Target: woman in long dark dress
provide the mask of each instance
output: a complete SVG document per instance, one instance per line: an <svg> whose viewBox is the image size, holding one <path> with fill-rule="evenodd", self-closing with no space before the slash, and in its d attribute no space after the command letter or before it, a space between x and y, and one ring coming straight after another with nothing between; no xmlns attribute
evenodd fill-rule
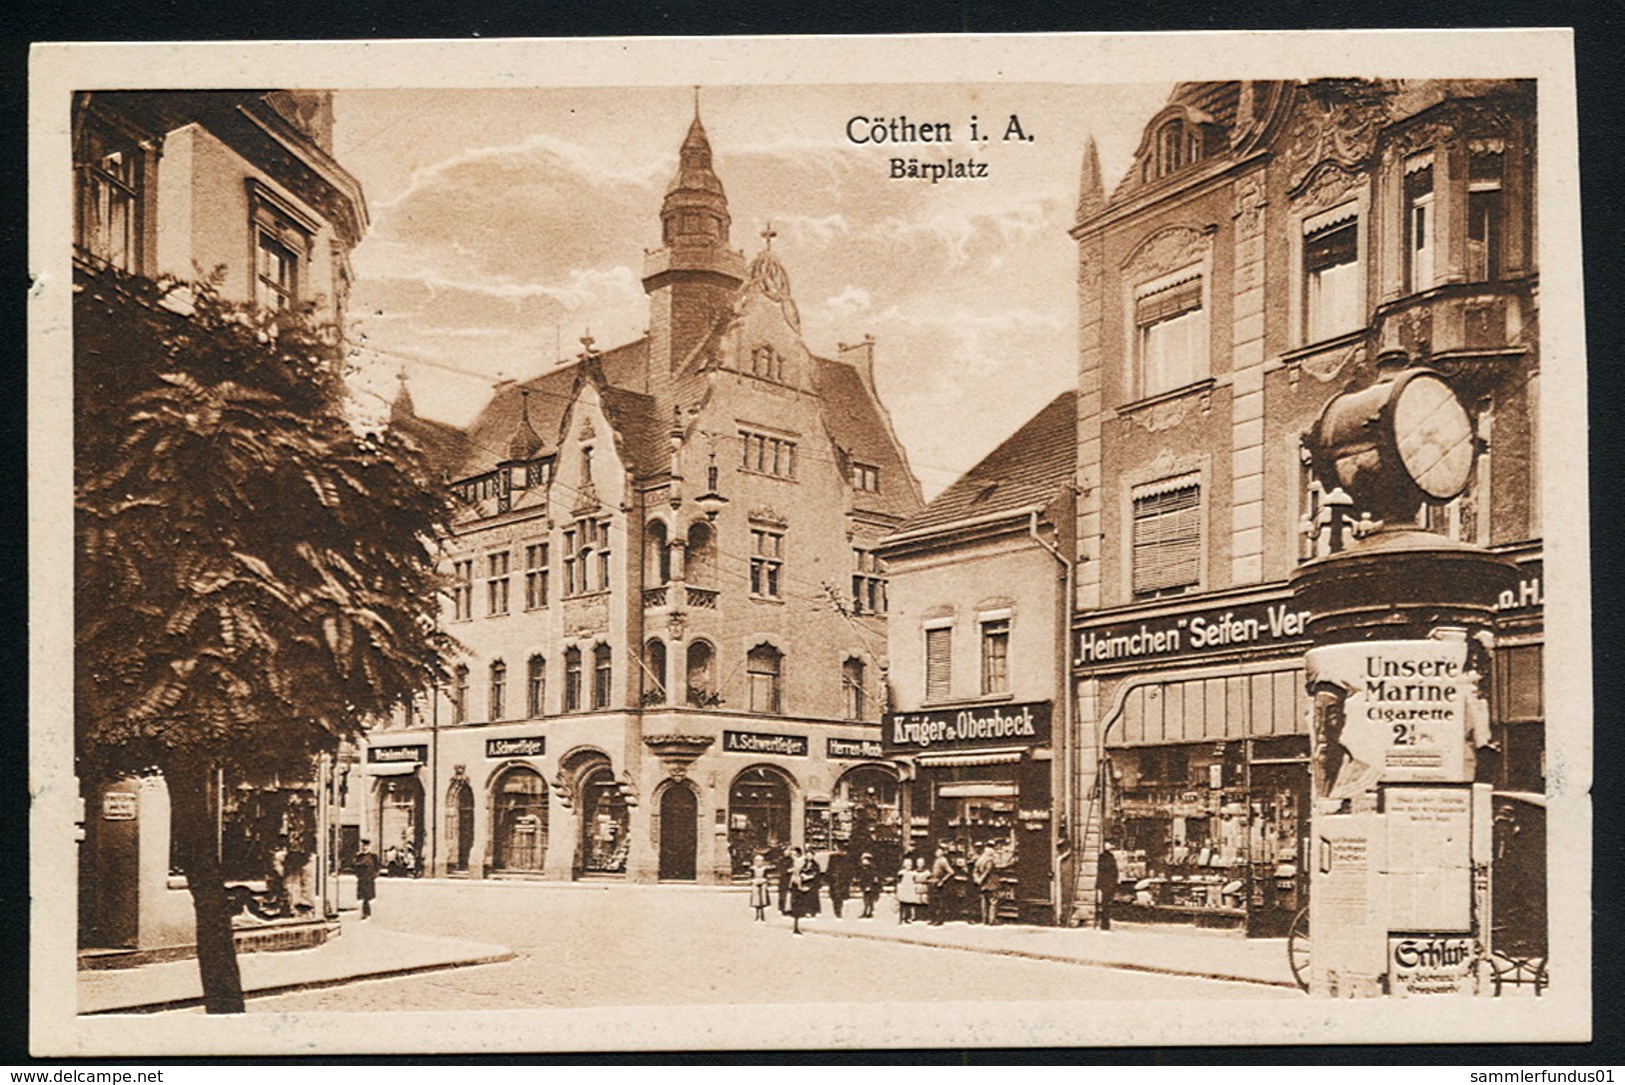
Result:
<svg viewBox="0 0 1625 1085"><path fill-rule="evenodd" d="M819 886L821 870L815 858L810 855L804 856L800 848L792 848L791 853L792 872L790 885L791 899L791 912L793 920L793 934L802 934L799 925L801 918L819 914Z"/></svg>

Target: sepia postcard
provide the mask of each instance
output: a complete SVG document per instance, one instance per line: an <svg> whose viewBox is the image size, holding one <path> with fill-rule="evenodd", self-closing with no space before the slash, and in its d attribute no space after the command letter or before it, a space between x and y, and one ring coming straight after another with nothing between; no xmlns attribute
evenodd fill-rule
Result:
<svg viewBox="0 0 1625 1085"><path fill-rule="evenodd" d="M1584 1041L1591 1035L1591 730L1585 403L1574 69L1568 31L1516 31L36 45L31 78L31 1039L41 1057Z"/></svg>

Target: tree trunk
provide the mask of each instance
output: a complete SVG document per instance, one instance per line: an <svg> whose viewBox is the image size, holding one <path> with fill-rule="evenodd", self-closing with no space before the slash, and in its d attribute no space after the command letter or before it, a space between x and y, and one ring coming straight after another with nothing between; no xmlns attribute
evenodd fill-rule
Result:
<svg viewBox="0 0 1625 1085"><path fill-rule="evenodd" d="M193 901L196 930L197 956L205 1010L209 1013L244 1013L244 1001L229 910L219 864L217 833L213 799L216 786L214 767L201 758L182 755L170 759L164 768L172 805L171 829Z"/></svg>

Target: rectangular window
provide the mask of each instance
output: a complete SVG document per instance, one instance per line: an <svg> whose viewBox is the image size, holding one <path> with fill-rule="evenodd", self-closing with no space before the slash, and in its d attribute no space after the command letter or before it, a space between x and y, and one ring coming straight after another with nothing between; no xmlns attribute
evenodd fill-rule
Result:
<svg viewBox="0 0 1625 1085"><path fill-rule="evenodd" d="M510 555L506 550L488 555L487 599L489 616L506 615L509 611L509 573Z"/></svg>
<svg viewBox="0 0 1625 1085"><path fill-rule="evenodd" d="M452 724L461 724L467 721L469 671L467 666L458 666L454 672L451 696Z"/></svg>
<svg viewBox="0 0 1625 1085"><path fill-rule="evenodd" d="M1133 497L1132 574L1134 596L1147 596L1179 592L1198 584L1200 575L1201 508L1199 483L1180 480L1151 487Z"/></svg>
<svg viewBox="0 0 1625 1085"><path fill-rule="evenodd" d="M845 714L847 720L861 720L865 718L865 665L860 659L850 658L844 662L842 674Z"/></svg>
<svg viewBox="0 0 1625 1085"><path fill-rule="evenodd" d="M572 647L565 652L564 712L580 711L581 706L582 682L582 663L580 650Z"/></svg>
<svg viewBox="0 0 1625 1085"><path fill-rule="evenodd" d="M610 707L613 687L612 676L612 663L611 650L608 645L599 645L594 652L593 707L600 709Z"/></svg>
<svg viewBox="0 0 1625 1085"><path fill-rule="evenodd" d="M1410 292L1421 292L1434 286L1434 187L1432 165L1428 164L1413 169L1406 174L1404 185L1406 208L1405 236L1406 244L1406 289Z"/></svg>
<svg viewBox="0 0 1625 1085"><path fill-rule="evenodd" d="M548 606L549 588L549 543L538 543L525 546L526 567L525 580L525 606L528 611Z"/></svg>
<svg viewBox="0 0 1625 1085"><path fill-rule="evenodd" d="M752 712L775 715L782 713L781 685L782 655L770 646L764 645L752 650L747 657L749 707Z"/></svg>
<svg viewBox="0 0 1625 1085"><path fill-rule="evenodd" d="M855 571L852 578L852 599L854 612L860 615L885 613L887 609L887 587L882 564L871 550L854 549Z"/></svg>
<svg viewBox="0 0 1625 1085"><path fill-rule="evenodd" d="M952 632L949 626L925 630L926 650L925 698L927 702L937 702L947 700L951 694L951 658Z"/></svg>
<svg viewBox="0 0 1625 1085"><path fill-rule="evenodd" d="M576 553L576 534L574 530L568 530L563 533L564 571L564 592L567 597L578 593L584 589L578 584L577 560Z"/></svg>
<svg viewBox="0 0 1625 1085"><path fill-rule="evenodd" d="M754 527L751 531L752 546L750 572L751 593L755 596L776 599L781 598L781 590L783 543L783 533Z"/></svg>
<svg viewBox="0 0 1625 1085"><path fill-rule="evenodd" d="M489 679L489 719L494 720L504 719L505 711L506 665L500 661L491 664Z"/></svg>
<svg viewBox="0 0 1625 1085"><path fill-rule="evenodd" d="M871 465L854 463L852 467L852 484L855 489L863 492L880 493L880 475L879 468Z"/></svg>
<svg viewBox="0 0 1625 1085"><path fill-rule="evenodd" d="M297 298L298 258L293 249L276 237L262 230L257 234L257 301L264 308L281 310L291 308Z"/></svg>
<svg viewBox="0 0 1625 1085"><path fill-rule="evenodd" d="M1503 234L1502 153L1473 153L1469 162L1467 221L1467 267L1469 281L1481 282L1498 280L1501 272Z"/></svg>
<svg viewBox="0 0 1625 1085"><path fill-rule="evenodd" d="M1355 330L1363 323L1360 311L1360 273L1358 259L1358 223L1352 220L1346 220L1308 233L1303 240L1304 342L1314 343Z"/></svg>
<svg viewBox="0 0 1625 1085"><path fill-rule="evenodd" d="M527 667L526 707L528 717L535 718L543 715L545 688L545 660L540 656L534 656L529 659Z"/></svg>
<svg viewBox="0 0 1625 1085"><path fill-rule="evenodd" d="M1010 623L1009 619L996 619L982 622L981 627L982 636L981 649L981 693L986 694L1000 694L1009 692L1009 678L1008 663Z"/></svg>
<svg viewBox="0 0 1625 1085"><path fill-rule="evenodd" d="M126 271L137 271L139 243L139 172L142 160L140 151L132 145L121 146L111 133L87 122L81 137L81 149L76 162L78 209L76 224L76 242L81 250L100 261Z"/></svg>
<svg viewBox="0 0 1625 1085"><path fill-rule="evenodd" d="M1134 317L1137 334L1137 358L1138 364L1136 398L1142 398L1177 389L1196 382L1208 376L1207 351L1207 323L1202 305L1202 279L1198 276L1148 292L1136 299Z"/></svg>
<svg viewBox="0 0 1625 1085"><path fill-rule="evenodd" d="M458 621L469 620L472 616L472 575L473 561L469 559L454 562L452 591L453 609L453 618Z"/></svg>
<svg viewBox="0 0 1625 1085"><path fill-rule="evenodd" d="M740 434L743 450L742 468L748 471L789 479L796 478L796 441L741 430Z"/></svg>

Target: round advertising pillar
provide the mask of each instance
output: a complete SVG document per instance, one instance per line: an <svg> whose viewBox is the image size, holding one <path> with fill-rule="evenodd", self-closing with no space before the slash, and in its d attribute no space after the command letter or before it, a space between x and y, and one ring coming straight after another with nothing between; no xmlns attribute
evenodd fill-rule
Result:
<svg viewBox="0 0 1625 1085"><path fill-rule="evenodd" d="M1472 422L1444 378L1428 370L1404 368L1402 358L1386 358L1373 385L1332 398L1303 443L1326 498L1317 518L1306 526L1328 553L1299 567L1292 578L1295 606L1308 613L1305 670L1312 734L1309 930L1313 942L1306 978L1311 993L1334 997L1472 994L1478 989L1478 964L1487 952L1490 834L1489 787L1475 784L1475 751L1491 742L1489 703L1496 602L1519 580L1516 565L1488 551L1419 528L1417 514L1424 505L1445 503L1466 491L1477 451Z"/></svg>

